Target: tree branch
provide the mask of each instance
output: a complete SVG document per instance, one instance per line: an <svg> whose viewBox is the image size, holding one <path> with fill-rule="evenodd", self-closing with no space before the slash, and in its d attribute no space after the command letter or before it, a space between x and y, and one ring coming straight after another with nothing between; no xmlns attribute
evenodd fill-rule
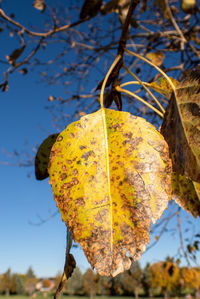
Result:
<svg viewBox="0 0 200 299"><path fill-rule="evenodd" d="M67 24L63 26L52 29L45 33L35 32L30 30L21 24L17 22L5 14L5 13L1 8L0 11L0 16L7 21L12 24L19 28L31 36L43 37L45 38L59 32L64 31L68 29L76 26L91 19L91 17L88 17L82 20L77 21L71 24Z"/></svg>

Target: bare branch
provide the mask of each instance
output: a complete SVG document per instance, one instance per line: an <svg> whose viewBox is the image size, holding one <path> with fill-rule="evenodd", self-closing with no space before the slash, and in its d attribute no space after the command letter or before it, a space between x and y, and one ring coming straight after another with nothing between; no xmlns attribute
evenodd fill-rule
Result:
<svg viewBox="0 0 200 299"><path fill-rule="evenodd" d="M88 17L82 20L79 20L71 24L67 24L63 26L59 27L55 27L47 32L46 33L36 32L30 30L21 24L17 22L11 18L7 15L5 13L1 8L0 10L0 16L7 21L12 24L19 28L31 36L34 36L46 38L46 37L51 36L56 33L67 30L70 28L74 27L91 19L92 18Z"/></svg>

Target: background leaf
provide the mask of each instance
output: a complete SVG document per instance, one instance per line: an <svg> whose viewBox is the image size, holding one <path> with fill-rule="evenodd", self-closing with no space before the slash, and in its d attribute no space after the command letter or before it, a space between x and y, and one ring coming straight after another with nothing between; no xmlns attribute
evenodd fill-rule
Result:
<svg viewBox="0 0 200 299"><path fill-rule="evenodd" d="M200 182L200 96L199 92L200 80L200 71L194 71L187 76L185 80L176 87L176 98L173 93L165 114L164 120L161 127L161 132L168 143L173 165L173 171L189 178L189 179L198 183Z"/></svg>
<svg viewBox="0 0 200 299"><path fill-rule="evenodd" d="M49 136L43 141L38 150L35 159L35 175L37 180L42 180L48 177L49 176L47 168L48 168L49 158L51 150L52 147L55 142L57 137L60 134L53 134Z"/></svg>
<svg viewBox="0 0 200 299"><path fill-rule="evenodd" d="M195 182L193 182L184 176L174 173L172 175L172 196L176 203L185 210L190 213L195 217L200 216L200 184Z"/></svg>
<svg viewBox="0 0 200 299"><path fill-rule="evenodd" d="M21 56L24 51L25 47L25 45L23 45L23 46L15 50L11 53L11 55L5 57L8 59L9 63L14 65L17 59Z"/></svg>
<svg viewBox="0 0 200 299"><path fill-rule="evenodd" d="M165 77L161 77L156 81L149 83L148 86L150 87L167 98L170 99L170 98L172 94L172 88L171 86ZM169 77L175 86L176 86L180 83L177 80L171 77Z"/></svg>
<svg viewBox="0 0 200 299"><path fill-rule="evenodd" d="M133 116L129 113L105 109L101 109L94 113L83 117L78 121L69 125L58 137L51 151L49 168L50 182L58 207L63 219L72 235L73 239L81 245L90 263L100 275L114 276L130 268L131 262L130 257L126 255L128 250L131 257L135 260L139 259L150 240L149 235L151 220L155 223L167 207L168 201L171 197L171 166L168 154L168 147L163 138L150 123L139 117Z"/></svg>
<svg viewBox="0 0 200 299"><path fill-rule="evenodd" d="M45 1L43 0L36 0L34 1L32 6L37 9L43 12L45 11L46 5Z"/></svg>
<svg viewBox="0 0 200 299"><path fill-rule="evenodd" d="M163 53L159 51L155 52L151 52L146 55L147 58L152 61L155 65L160 66L161 66L165 57L164 53Z"/></svg>

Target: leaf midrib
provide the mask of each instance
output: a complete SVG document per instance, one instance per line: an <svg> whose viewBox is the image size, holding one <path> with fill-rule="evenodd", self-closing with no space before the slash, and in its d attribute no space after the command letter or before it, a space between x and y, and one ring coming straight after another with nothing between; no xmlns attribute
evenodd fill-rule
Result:
<svg viewBox="0 0 200 299"><path fill-rule="evenodd" d="M112 205L111 187L110 184L110 176L109 159L109 155L108 140L107 127L106 120L105 109L103 108L101 108L102 114L103 125L103 129L105 145L106 166L107 178L108 195L109 199L110 209L110 235L111 233L110 244L111 256L113 256L113 230L112 232L113 222Z"/></svg>

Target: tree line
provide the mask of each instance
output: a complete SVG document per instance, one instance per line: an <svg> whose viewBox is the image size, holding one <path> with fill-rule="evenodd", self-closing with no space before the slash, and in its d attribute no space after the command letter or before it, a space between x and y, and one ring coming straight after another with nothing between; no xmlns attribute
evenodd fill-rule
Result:
<svg viewBox="0 0 200 299"><path fill-rule="evenodd" d="M165 261L157 262L153 264L147 264L143 270L138 262L132 264L131 268L123 273L114 278L103 277L97 274L91 269L89 269L84 273L77 267L71 277L67 282L64 288L64 293L70 295L81 295L90 296L92 299L95 295L116 296L135 296L136 299L140 296L154 297L155 296L163 296L166 298L173 296L183 296L187 294L190 294L196 297L200 297L200 268L196 267L180 267L178 261L174 262L172 258L167 258ZM6 294L4 295L15 294L29 295L37 294L37 292L55 292L60 280L61 274L59 274L55 277L42 279L37 278L30 266L26 274L11 273L11 269L0 275L0 294Z"/></svg>

